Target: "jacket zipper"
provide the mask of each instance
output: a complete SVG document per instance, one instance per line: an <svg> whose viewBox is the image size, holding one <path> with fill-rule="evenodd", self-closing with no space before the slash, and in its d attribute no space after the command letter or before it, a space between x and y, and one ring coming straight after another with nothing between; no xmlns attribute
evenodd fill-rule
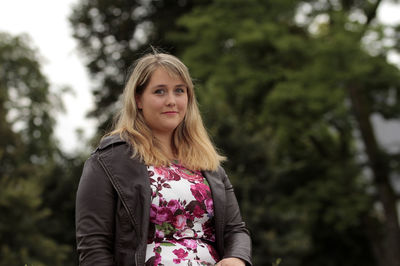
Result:
<svg viewBox="0 0 400 266"><path fill-rule="evenodd" d="M116 185L114 180L108 170L106 166L105 168L104 162L103 162L101 157L99 155L98 159L100 163L107 175L112 185L117 192L118 195L124 207L128 213L130 215L128 215L133 225L135 231L138 236L139 234L138 229L138 225L136 221L130 211L130 210L126 204L126 202L120 196L120 192L121 194L119 187Z"/></svg>
<svg viewBox="0 0 400 266"><path fill-rule="evenodd" d="M138 254L136 250L135 255L135 266L139 266L138 261Z"/></svg>

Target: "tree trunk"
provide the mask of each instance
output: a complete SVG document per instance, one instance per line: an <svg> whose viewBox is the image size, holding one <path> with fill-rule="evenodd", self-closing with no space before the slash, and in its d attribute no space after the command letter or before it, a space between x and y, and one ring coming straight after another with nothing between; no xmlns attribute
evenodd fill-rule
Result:
<svg viewBox="0 0 400 266"><path fill-rule="evenodd" d="M390 183L390 169L385 159L384 152L379 149L370 119L370 112L368 107L367 100L362 92L356 86L350 87L350 96L353 108L368 158L369 165L373 174L373 181L377 190L379 200L383 207L384 216L383 225L384 225L383 232L382 246L381 250L385 252L375 259L378 261L384 261L386 266L400 266L400 229L396 205L397 199L394 191Z"/></svg>

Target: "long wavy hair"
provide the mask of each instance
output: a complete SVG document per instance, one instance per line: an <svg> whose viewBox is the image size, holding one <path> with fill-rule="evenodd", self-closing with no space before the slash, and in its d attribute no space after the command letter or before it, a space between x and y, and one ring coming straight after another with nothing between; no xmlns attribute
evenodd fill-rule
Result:
<svg viewBox="0 0 400 266"><path fill-rule="evenodd" d="M126 84L123 95L123 104L121 109L116 118L116 122L112 131L108 135L118 134L133 147L133 157L138 156L146 165L163 166L168 166L171 162L163 150L159 141L153 136L152 131L146 123L142 113L138 108L135 98L142 94L148 84L151 77L155 70L161 67L174 77L179 77L185 82L187 87L188 101L187 111L183 120L174 131L171 144L174 153L179 162L188 168L194 170L215 170L225 158L219 154L211 141L202 121L195 96L193 83L187 68L177 57L168 54L155 52L145 55L137 60Z"/></svg>

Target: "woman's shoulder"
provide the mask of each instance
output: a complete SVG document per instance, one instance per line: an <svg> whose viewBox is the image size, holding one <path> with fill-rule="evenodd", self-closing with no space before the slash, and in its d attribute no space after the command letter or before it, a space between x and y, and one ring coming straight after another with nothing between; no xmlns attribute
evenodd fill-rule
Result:
<svg viewBox="0 0 400 266"><path fill-rule="evenodd" d="M132 147L127 141L121 138L119 134L109 135L102 138L97 147L91 154L87 161L95 160L93 161L101 161L109 165L113 165L132 164L132 163L142 165L143 163L137 155L134 155Z"/></svg>
<svg viewBox="0 0 400 266"><path fill-rule="evenodd" d="M117 146L123 144L127 144L127 143L119 134L115 134L113 135L108 135L102 138L96 150L103 150L113 146Z"/></svg>
<svg viewBox="0 0 400 266"><path fill-rule="evenodd" d="M210 170L206 170L202 171L203 173L204 174L209 177L218 179L222 181L226 179L227 177L227 175L224 168L220 165L216 168L218 169Z"/></svg>
<svg viewBox="0 0 400 266"><path fill-rule="evenodd" d="M109 135L102 138L99 143L95 150L91 154L103 157L106 156L106 157L113 156L111 157L126 156L131 157L132 153L132 150L131 145L118 134L113 134L115 135Z"/></svg>

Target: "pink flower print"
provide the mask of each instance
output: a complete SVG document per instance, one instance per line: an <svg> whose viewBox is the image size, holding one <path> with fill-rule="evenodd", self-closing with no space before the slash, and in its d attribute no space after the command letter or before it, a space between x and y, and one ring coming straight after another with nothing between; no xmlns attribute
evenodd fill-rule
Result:
<svg viewBox="0 0 400 266"><path fill-rule="evenodd" d="M197 184L193 185L192 184L190 189L193 195L197 201L202 202L207 198L211 197L206 193L210 191L208 186L203 183L199 183Z"/></svg>
<svg viewBox="0 0 400 266"><path fill-rule="evenodd" d="M198 218L204 217L203 216L205 212L198 204L196 205L195 206L193 211L193 215Z"/></svg>
<svg viewBox="0 0 400 266"><path fill-rule="evenodd" d="M179 249L173 251L173 252L179 259L183 259L188 256L188 252L181 248Z"/></svg>
<svg viewBox="0 0 400 266"><path fill-rule="evenodd" d="M219 261L219 256L215 249L212 245L207 245L209 251L214 260L217 262Z"/></svg>
<svg viewBox="0 0 400 266"><path fill-rule="evenodd" d="M156 205L152 204L150 210L150 221L154 223L156 220L156 219L158 208Z"/></svg>
<svg viewBox="0 0 400 266"><path fill-rule="evenodd" d="M156 219L159 223L160 224L167 221L171 221L171 220L173 216L172 212L167 208L166 207L162 207L161 209L160 207L157 213L157 217Z"/></svg>
<svg viewBox="0 0 400 266"><path fill-rule="evenodd" d="M173 165L178 175L187 180L193 183L196 182L202 182L204 177L202 175L200 171L194 171L190 170L183 166L184 165L174 163Z"/></svg>
<svg viewBox="0 0 400 266"><path fill-rule="evenodd" d="M212 198L206 198L204 202L206 207L207 213L211 216L213 216L214 212L213 206L213 202Z"/></svg>
<svg viewBox="0 0 400 266"><path fill-rule="evenodd" d="M155 172L159 175L162 176L164 176L166 174L167 170L163 167L154 167Z"/></svg>
<svg viewBox="0 0 400 266"><path fill-rule="evenodd" d="M165 235L164 231L160 230L156 230L155 237L158 239L164 239Z"/></svg>
<svg viewBox="0 0 400 266"><path fill-rule="evenodd" d="M161 249L160 244L156 244L153 250L155 254L155 258L154 265L159 265L160 262L161 264Z"/></svg>
<svg viewBox="0 0 400 266"><path fill-rule="evenodd" d="M202 225L202 227L204 235L204 239L206 239L213 242L215 241L215 237L214 222L212 218L211 220L209 220Z"/></svg>
<svg viewBox="0 0 400 266"><path fill-rule="evenodd" d="M173 215L170 210L166 207L159 207L153 204L151 205L150 214L150 221L156 224L161 224L164 222L173 220L172 219Z"/></svg>
<svg viewBox="0 0 400 266"><path fill-rule="evenodd" d="M189 171L188 170L184 171L185 170L181 171L180 170L180 175L184 178L190 182L194 183L197 182L201 182L203 180L203 176L197 174Z"/></svg>
<svg viewBox="0 0 400 266"><path fill-rule="evenodd" d="M184 228L185 228L186 224L186 216L181 214L182 215L178 215L174 217L174 225L176 229L181 230Z"/></svg>
<svg viewBox="0 0 400 266"><path fill-rule="evenodd" d="M166 207L168 202L167 201L166 199L160 196L159 198L159 202L158 206L161 207Z"/></svg>
<svg viewBox="0 0 400 266"><path fill-rule="evenodd" d="M167 207L172 211L170 212L175 213L175 211L181 208L181 206L178 200L170 200L167 205Z"/></svg>
<svg viewBox="0 0 400 266"><path fill-rule="evenodd" d="M181 244L187 248L192 250L196 250L197 248L197 241L193 239L183 239L183 240Z"/></svg>
<svg viewBox="0 0 400 266"><path fill-rule="evenodd" d="M188 252L186 251L183 250L185 249L179 248L181 249L173 250L173 253L178 257L177 259L173 259L174 263L178 264L182 261L181 260L188 256Z"/></svg>
<svg viewBox="0 0 400 266"><path fill-rule="evenodd" d="M186 179L190 182L194 183L197 182L202 182L203 180L203 176L199 175L191 175L193 176L188 176Z"/></svg>
<svg viewBox="0 0 400 266"><path fill-rule="evenodd" d="M171 180L177 181L180 180L180 176L170 169L165 167L156 167L154 168L157 174L163 177L165 177L165 179L170 181Z"/></svg>

